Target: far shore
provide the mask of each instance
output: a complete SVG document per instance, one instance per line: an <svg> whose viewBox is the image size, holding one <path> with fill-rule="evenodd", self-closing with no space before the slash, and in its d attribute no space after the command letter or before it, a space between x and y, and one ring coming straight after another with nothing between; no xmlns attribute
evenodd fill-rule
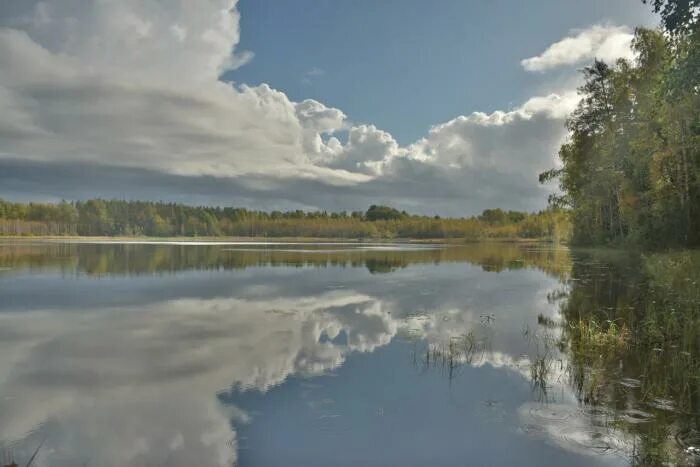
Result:
<svg viewBox="0 0 700 467"><path fill-rule="evenodd" d="M396 243L423 244L447 244L454 245L476 243L514 243L531 244L554 243L549 239L501 238L483 238L479 239L447 238L422 239L412 238L339 238L317 237L230 237L226 236L216 237L185 237L111 236L31 236L0 236L0 244L5 241L12 242L22 241L41 242L98 243L231 243L271 244L294 243L321 244L336 244L340 243L357 244L364 244L381 243L385 244Z"/></svg>

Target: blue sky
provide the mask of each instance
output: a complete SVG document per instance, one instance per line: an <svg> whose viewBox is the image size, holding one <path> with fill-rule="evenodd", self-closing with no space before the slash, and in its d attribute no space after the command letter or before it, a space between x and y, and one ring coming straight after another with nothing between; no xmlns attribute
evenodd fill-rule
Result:
<svg viewBox="0 0 700 467"><path fill-rule="evenodd" d="M558 148L566 139L565 119L578 103L579 69L597 57L612 64L619 58L635 61L630 45L635 25L654 26L657 20L640 0L440 1L394 0L373 1L171 0L3 0L0 9L0 198L46 201L90 198L148 199L266 209L361 210L372 204L387 204L416 213L464 216L494 207L532 211L543 208L556 185L539 186L537 174L556 165Z"/></svg>
<svg viewBox="0 0 700 467"><path fill-rule="evenodd" d="M429 2L419 0L339 1L304 0L281 2L273 0L241 0L241 48L255 52L255 58L243 68L224 74L224 79L253 84L265 82L283 91L293 100L312 98L341 109L354 121L371 122L388 131L402 144L408 144L424 135L430 125L467 113L511 108L542 91L542 77L525 72L519 64L520 60L538 53L573 30L599 23L654 26L658 20L640 0L605 0L487 1L441 0ZM310 70L319 70L320 75L306 75Z"/></svg>

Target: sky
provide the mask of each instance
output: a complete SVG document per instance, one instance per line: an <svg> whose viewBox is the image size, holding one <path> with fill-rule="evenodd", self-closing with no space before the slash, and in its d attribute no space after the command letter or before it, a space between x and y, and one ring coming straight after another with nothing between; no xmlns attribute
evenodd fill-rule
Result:
<svg viewBox="0 0 700 467"><path fill-rule="evenodd" d="M565 117L577 106L580 69L596 57L612 64L618 58L635 59L630 47L634 26L654 27L659 21L640 0L438 1L396 0L372 1L174 0L3 0L0 4L0 190L1 198L20 201L53 201L91 198L145 199L266 209L363 210L371 204L387 204L416 213L464 216L492 207L533 211L544 208L556 185L539 186L537 174L557 165L557 148L566 140Z"/></svg>

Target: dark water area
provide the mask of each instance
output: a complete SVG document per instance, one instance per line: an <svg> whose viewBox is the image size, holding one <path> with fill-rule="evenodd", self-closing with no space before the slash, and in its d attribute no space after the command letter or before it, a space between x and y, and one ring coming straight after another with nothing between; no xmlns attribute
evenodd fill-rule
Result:
<svg viewBox="0 0 700 467"><path fill-rule="evenodd" d="M0 241L0 461L10 458L24 466L40 445L33 466L465 466L555 466L700 465L700 253L689 251L649 254L616 251L570 250L562 247L488 243L459 246L336 244L316 245L66 243L21 241Z"/></svg>

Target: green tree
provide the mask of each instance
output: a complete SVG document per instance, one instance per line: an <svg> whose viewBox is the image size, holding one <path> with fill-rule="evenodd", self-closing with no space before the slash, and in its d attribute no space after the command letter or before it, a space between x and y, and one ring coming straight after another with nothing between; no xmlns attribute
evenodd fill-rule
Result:
<svg viewBox="0 0 700 467"><path fill-rule="evenodd" d="M630 242L654 246L675 245L696 245L700 242L699 179L699 137L700 133L698 89L688 80L679 87L677 71L679 61L678 40L655 30L637 29L633 43L637 58L634 63L620 59L613 67L597 60L583 70L585 82L580 89L581 101L566 123L571 137L558 151L563 167L540 174L540 182L558 178L562 194L549 199L552 205L571 208L573 213L573 240L578 243Z"/></svg>
<svg viewBox="0 0 700 467"><path fill-rule="evenodd" d="M387 206L377 205L373 205L366 211L365 218L370 221L387 220L392 220L401 219L407 216L396 209Z"/></svg>

